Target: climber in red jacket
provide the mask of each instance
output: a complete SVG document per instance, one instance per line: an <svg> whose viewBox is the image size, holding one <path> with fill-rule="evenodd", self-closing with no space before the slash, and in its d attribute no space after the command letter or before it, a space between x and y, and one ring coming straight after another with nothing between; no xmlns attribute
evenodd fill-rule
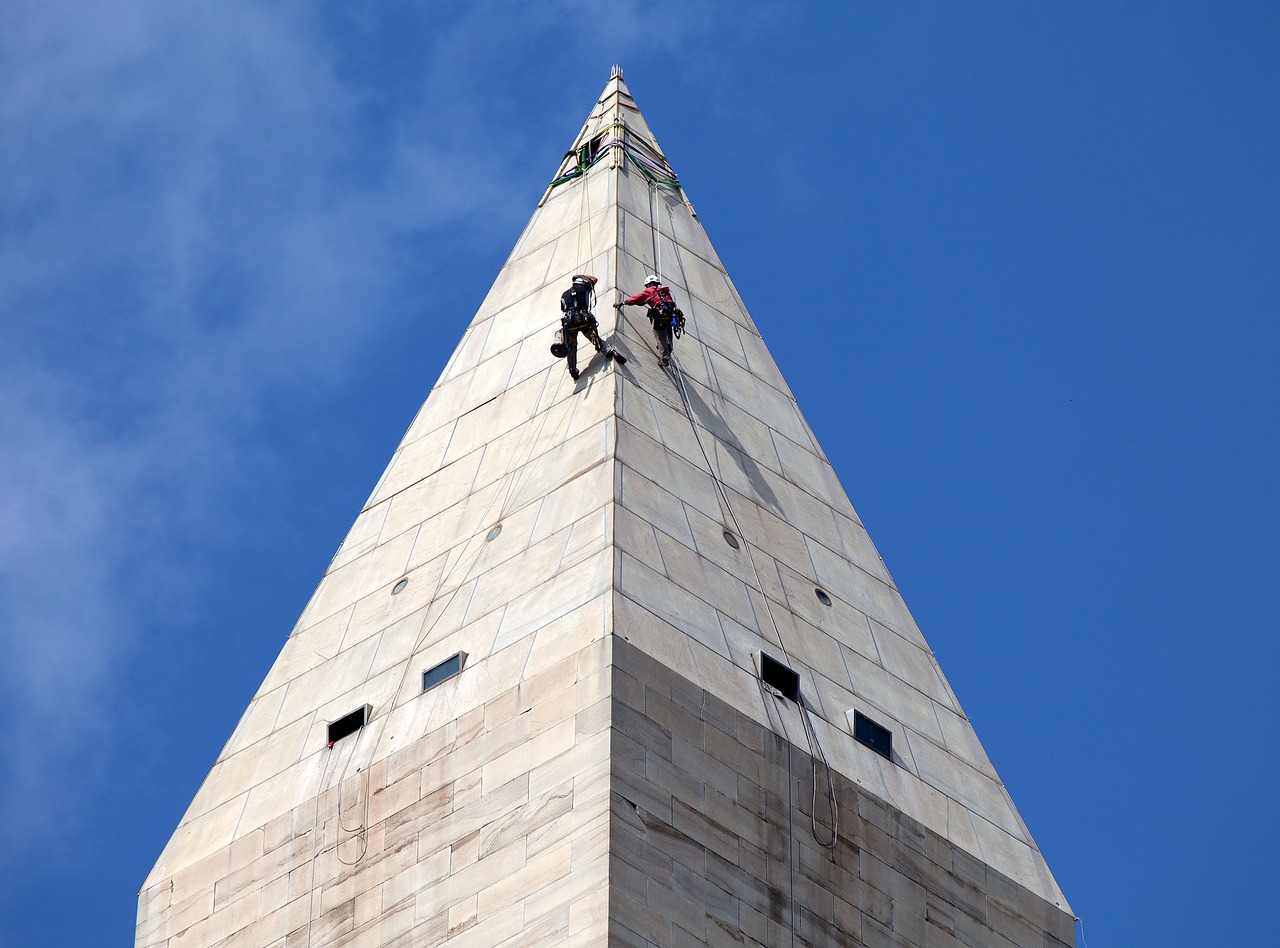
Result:
<svg viewBox="0 0 1280 948"><path fill-rule="evenodd" d="M646 276L644 290L629 297L621 303L614 304L616 308L626 305L645 305L649 307L647 315L651 322L658 353L660 366L669 366L673 345L673 337L681 335L683 327L683 313L676 304L669 288L663 285L656 274Z"/></svg>

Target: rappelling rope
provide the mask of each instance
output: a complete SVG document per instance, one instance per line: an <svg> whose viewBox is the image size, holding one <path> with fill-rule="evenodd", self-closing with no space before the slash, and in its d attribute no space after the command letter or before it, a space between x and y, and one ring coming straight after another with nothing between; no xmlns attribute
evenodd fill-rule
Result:
<svg viewBox="0 0 1280 948"><path fill-rule="evenodd" d="M527 466L532 459L532 451L540 441L554 407L554 402L543 411L535 433L530 436L534 429L527 421L519 443L513 455L513 461L504 475L508 483L495 519L491 517L494 501L490 502L480 522L481 526L468 541L468 545L478 537L484 525L498 523L505 517L510 499L517 483L522 483L528 476ZM582 187L577 244L578 258L582 259L583 234L585 230L588 255L593 249L590 231L591 217L587 182L583 180ZM466 556L465 551L445 574L442 570L442 576L430 601L434 602L440 591ZM451 595L455 595L461 589L484 548L482 543L477 545L462 581L453 591ZM414 647L413 653L421 646L440 619L449 610L447 605L436 618L431 627L425 630ZM577 411L576 404L566 417L566 424L571 426ZM538 397L540 402L546 391L545 385Z"/></svg>
<svg viewBox="0 0 1280 948"><path fill-rule="evenodd" d="M654 258L654 274L661 276L660 237L659 227L655 209L655 195L656 185L651 178L648 183L649 203L653 260Z"/></svg>
<svg viewBox="0 0 1280 948"><path fill-rule="evenodd" d="M787 823L789 887L789 929L792 948L795 944L797 925L795 894L795 875L796 853L793 824L793 788L794 780L792 762L792 743L786 724L784 698L781 692L771 686L765 685L761 680L761 687L768 690L779 704L778 715L787 749Z"/></svg>
<svg viewBox="0 0 1280 948"><path fill-rule="evenodd" d="M812 766L812 789L810 818L812 835L817 843L827 849L834 849L838 841L838 807L830 765L821 747L811 720L805 699L801 693L797 702L807 739L810 746ZM828 791L827 795L831 824L829 838L824 840L819 834L816 818L817 778L817 765L820 757L826 772Z"/></svg>
<svg viewBox="0 0 1280 948"><path fill-rule="evenodd" d="M341 768L342 772L337 781L338 790L337 799L337 823L339 834L343 831L354 834L346 839L338 838L329 846L320 844L311 858L312 871L314 875L317 860L326 852L333 851L337 859L344 865L353 866L363 859L368 849L369 771L364 770L364 804L360 825L356 827L347 827L342 820L342 786L346 779L346 772L355 755L353 748L347 754ZM352 838L358 838L360 842L360 850L354 859L349 861L343 858L340 851L342 844ZM307 947L311 945L312 926L315 919L314 898L309 898L307 928ZM323 821L321 821L319 836L323 836ZM321 781L328 787L329 781L325 779ZM313 889L313 893L321 887L317 885ZM327 762L324 771L328 769Z"/></svg>
<svg viewBox="0 0 1280 948"><path fill-rule="evenodd" d="M589 198L589 184L585 179L586 171L596 163L606 150L603 145L589 162L583 162L580 158L578 174L573 177L582 177L579 217L576 239L577 258L580 262L578 273L584 274L590 271L594 265L592 222L592 215ZM589 312L593 309L596 302L596 291L594 284L590 287L590 299ZM615 127L622 127L620 122L615 121L604 127L605 131ZM584 236L587 253L584 258L583 251ZM566 328L564 342L568 343L568 332ZM576 151L581 155L582 144Z"/></svg>
<svg viewBox="0 0 1280 948"><path fill-rule="evenodd" d="M717 495L730 519L748 554L749 563L756 581L756 585L763 599L780 648L789 662L790 659L761 578L752 551L752 545L745 536L727 495L727 491L715 470L701 438L697 424L694 419L685 385L684 375L673 354L671 362L684 409L709 472L716 487Z"/></svg>
<svg viewBox="0 0 1280 948"><path fill-rule="evenodd" d="M584 178L580 183L581 190L580 209L577 239L577 254L579 262L583 259L582 249L584 230L589 229L591 220L588 189L589 185L585 178L585 168L582 168L580 176ZM591 246L588 242L588 251ZM586 272L585 269L578 272Z"/></svg>
<svg viewBox="0 0 1280 948"><path fill-rule="evenodd" d="M1081 948L1088 948L1084 932L1084 924L1082 918L1076 917L1074 920L1080 931L1080 936Z"/></svg>
<svg viewBox="0 0 1280 948"><path fill-rule="evenodd" d="M356 775L358 794L361 789L360 785L363 781L363 803L359 826L349 828L343 821L343 787L345 779L339 781L337 799L337 823L340 830L352 834L348 839L355 838L360 841L359 853L351 860L344 859L340 848L345 840L338 839L334 846L335 857L344 865L353 866L363 859L368 850L369 773L367 769Z"/></svg>
<svg viewBox="0 0 1280 948"><path fill-rule="evenodd" d="M585 139L567 153L558 174L548 185L549 190L580 178L607 154L620 152L631 159L650 183L679 190L681 186L676 173L655 146L629 129L619 120L602 127L601 135L617 128L617 135L600 143L594 154L586 155L591 139Z"/></svg>
<svg viewBox="0 0 1280 948"><path fill-rule="evenodd" d="M798 703L806 740L810 747L812 766L811 830L816 842L825 848L834 849L839 839L838 807L830 765L818 739L802 695ZM780 648L789 664L790 659L768 595L763 586L750 542L743 531L734 511L725 486L718 475L702 440L698 425L694 419L684 374L673 353L672 366L684 409L720 500L747 552L750 565ZM828 804L831 820L830 835L825 839L819 835L816 817L817 771L819 757L826 771ZM654 242L654 259L657 264L659 242L661 235L660 226L654 203L654 184L650 182L650 219ZM687 289L688 281L678 244L672 236L676 262ZM706 359L709 371L717 391L721 390L713 360L707 354ZM788 735L788 770L790 773L790 740ZM690 293L689 307L692 314L692 297Z"/></svg>
<svg viewBox="0 0 1280 948"><path fill-rule="evenodd" d="M795 870L797 858L794 840L793 799L793 788L795 780L792 755L793 743L786 722L785 710L787 699L779 690L761 681L761 688L774 697L778 711L778 718L787 748L787 811L788 865L790 881L790 891L789 895L791 944L794 946L800 919L795 900ZM832 818L832 827L829 841L819 836L816 819L816 773L817 761L812 752L816 747L818 754L822 753L809 719L802 695L797 704L803 727L810 745L813 763L811 808L810 817L812 835L817 843L827 849L834 849L838 840L838 815L829 764L823 754L823 762L827 769L828 784Z"/></svg>
<svg viewBox="0 0 1280 948"><path fill-rule="evenodd" d="M689 400L684 373L673 353L671 363L684 409L709 472L716 487L717 495L747 551L749 562L780 648L789 663L790 658L757 567L751 543L743 531L729 500L726 488L717 473L703 442ZM654 240L655 267L658 261L658 250L661 228L655 209L655 186L650 181L650 222ZM688 279L681 257L678 243L674 239L674 219L672 225L675 258L687 291ZM709 355L706 360L717 390L722 392ZM689 323L692 327L693 296L689 293Z"/></svg>
<svg viewBox="0 0 1280 948"><path fill-rule="evenodd" d="M491 516L499 495L496 491L479 522L481 526L467 540L451 565L447 552L436 586L427 602L427 608L438 601L441 592L465 561L467 565L461 581L450 591L448 599L433 620L420 633L406 660L402 674L393 693L387 718L399 707L399 698L413 664L412 658L429 638L444 616L449 613L458 594L466 585L475 566L484 550L485 542L475 543L485 526L503 521L516 483L525 481L534 448L540 442L555 402L543 409L537 428L527 421L503 477L507 482L495 519ZM347 772L355 756L353 749L346 756L337 779L337 828L360 840L359 853L350 861L343 857L340 846L348 840L338 839L329 847L322 846L313 857L313 861L331 848L342 865L354 866L364 857L368 849L369 776L367 768L363 774L363 787L357 781L356 792L363 798L358 826L347 826L343 817L344 786ZM587 183L583 180L578 231L578 256L582 259L583 232L585 229L588 254L592 248L590 229L591 216ZM566 423L571 426L576 413L576 404L567 414ZM580 163L576 177L584 175L591 163ZM372 674L372 661L361 685L367 684ZM372 749L374 758L382 742L382 733ZM312 908L308 922L308 945L311 938ZM545 383L537 398L539 403L547 390ZM474 542L474 551L467 552Z"/></svg>

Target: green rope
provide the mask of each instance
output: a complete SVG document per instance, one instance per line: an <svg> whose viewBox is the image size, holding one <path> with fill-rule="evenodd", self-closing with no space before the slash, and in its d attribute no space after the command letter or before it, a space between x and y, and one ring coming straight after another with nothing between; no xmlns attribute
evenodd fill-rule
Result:
<svg viewBox="0 0 1280 948"><path fill-rule="evenodd" d="M640 161L633 161L634 166L638 168L647 179L656 184L679 189L681 186L678 180L659 177L652 172Z"/></svg>
<svg viewBox="0 0 1280 948"><path fill-rule="evenodd" d="M615 148L620 148L625 155L628 150L637 146L621 139L598 149L595 155L588 159L589 142L570 153L575 155L576 167L551 181L548 188L554 188L581 177L608 152ZM678 190L682 189L680 182L674 177L670 178L656 174L646 166L644 162L633 157L632 162L648 180L657 185ZM665 165L665 159L642 138L636 137L637 144L643 143L654 157ZM615 122L605 127L604 132L619 126L625 135L627 130L624 123Z"/></svg>

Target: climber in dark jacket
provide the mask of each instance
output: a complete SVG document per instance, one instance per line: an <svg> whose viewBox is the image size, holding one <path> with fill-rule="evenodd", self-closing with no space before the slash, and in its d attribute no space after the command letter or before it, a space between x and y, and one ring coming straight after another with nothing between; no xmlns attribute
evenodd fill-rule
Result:
<svg viewBox="0 0 1280 948"><path fill-rule="evenodd" d="M580 374L577 366L577 336L580 331L592 344L597 352L602 352L609 358L625 361L612 346L605 347L599 336L597 320L591 312L591 306L594 300L597 277L587 274L577 274L572 277L571 287L561 295L562 327L557 336L557 342L552 348L552 352L559 357L566 357L569 375L576 381Z"/></svg>

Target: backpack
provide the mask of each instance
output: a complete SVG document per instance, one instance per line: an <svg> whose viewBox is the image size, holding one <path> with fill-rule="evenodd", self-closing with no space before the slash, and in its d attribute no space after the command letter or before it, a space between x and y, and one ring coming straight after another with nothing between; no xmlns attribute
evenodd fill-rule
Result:
<svg viewBox="0 0 1280 948"><path fill-rule="evenodd" d="M672 321L676 316L678 309L675 304L674 299L668 287L659 285L656 289L660 301L658 305L651 308L651 318L656 323L666 324Z"/></svg>

